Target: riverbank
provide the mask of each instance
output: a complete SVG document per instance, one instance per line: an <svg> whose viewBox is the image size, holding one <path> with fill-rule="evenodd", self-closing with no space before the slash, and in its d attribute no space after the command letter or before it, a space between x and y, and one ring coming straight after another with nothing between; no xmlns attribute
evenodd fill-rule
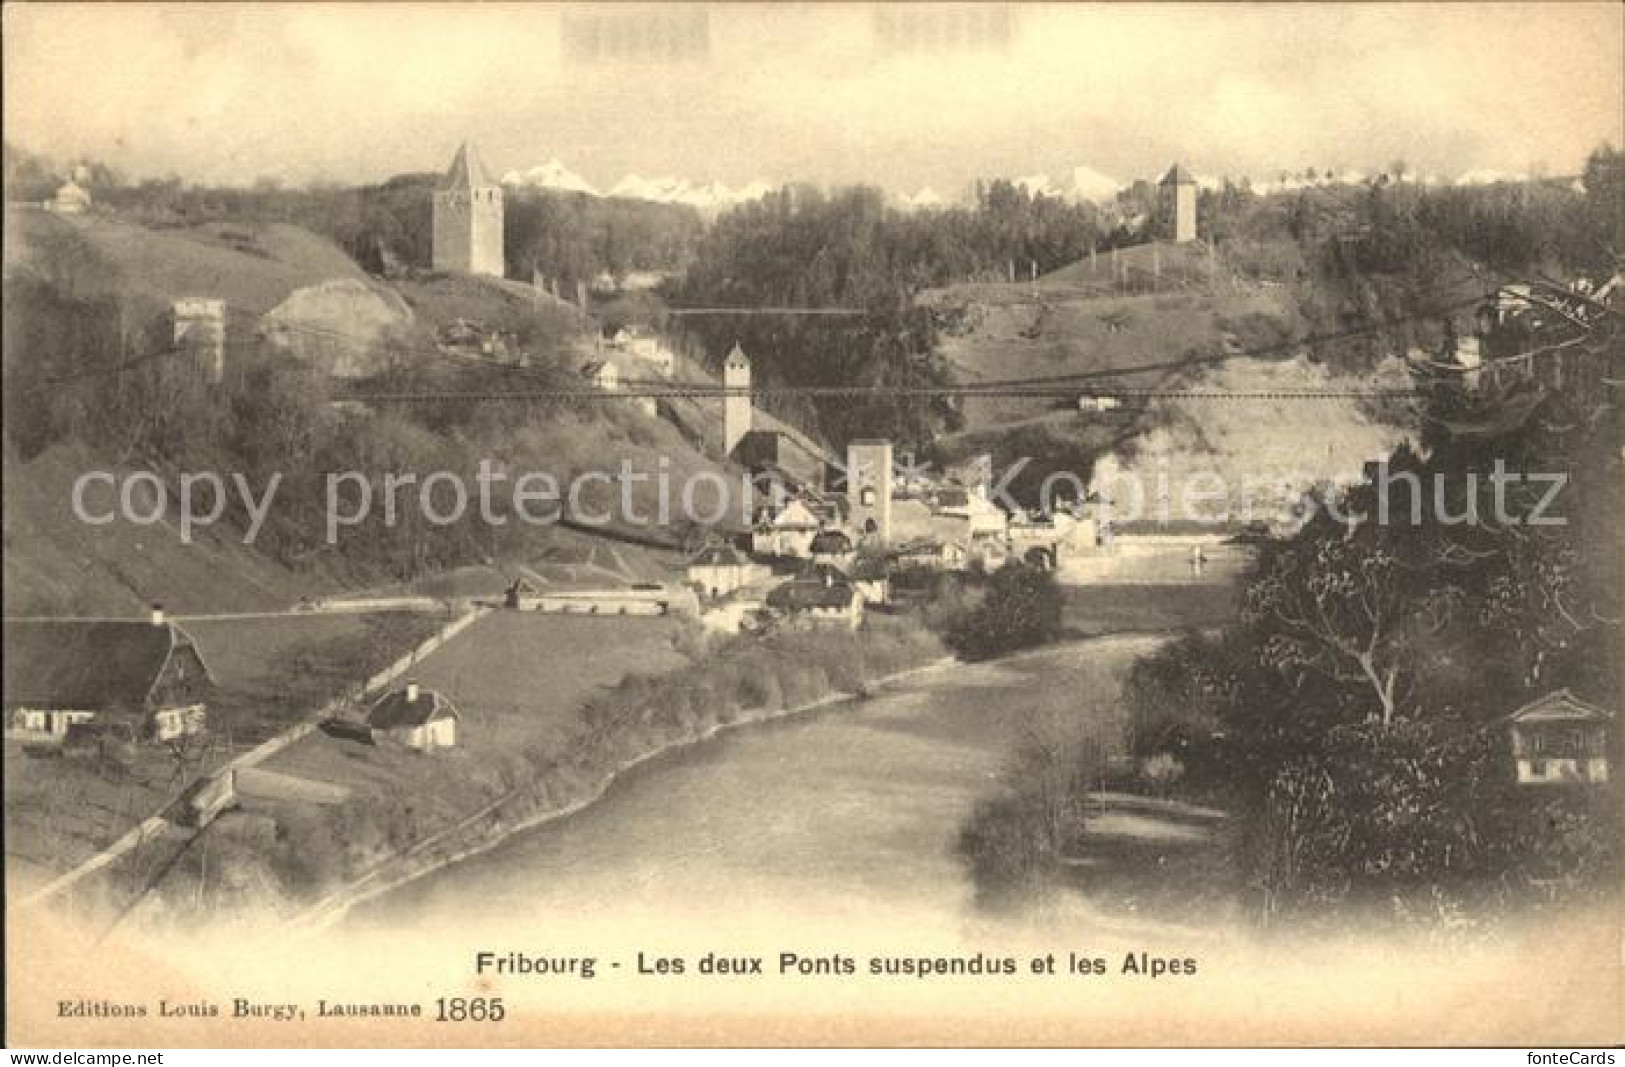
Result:
<svg viewBox="0 0 1625 1067"><path fill-rule="evenodd" d="M224 814L176 854L127 865L104 906L154 931L228 925L250 932L267 924L322 927L351 903L473 853L540 819L554 818L591 803L624 768L709 737L728 726L799 713L861 694L882 680L943 661L944 647L917 620L876 618L861 631L788 629L763 638L710 639L658 620L562 619L525 613L495 613L453 646L416 664L414 679L457 697L460 718L457 746L425 754L395 744L365 744L315 731L277 757L275 771L345 789L341 801L312 804L257 797Z"/></svg>
<svg viewBox="0 0 1625 1067"><path fill-rule="evenodd" d="M948 655L934 661L870 680L862 693L839 691L794 707L778 709L752 708L731 721L713 723L694 736L673 739L630 758L603 775L588 793L561 807L534 813L513 823L488 827L472 842L418 864L409 863L411 857L434 849L468 828L460 825L416 846L366 874L331 897L299 913L285 925L288 929L305 933L318 932L341 920L352 908L443 869L492 851L518 835L575 816L595 804L625 775L653 761L742 728L797 718L843 703L873 695L871 691L956 665L959 661ZM476 819L491 815L497 807L516 798L503 798L490 808L476 814Z"/></svg>

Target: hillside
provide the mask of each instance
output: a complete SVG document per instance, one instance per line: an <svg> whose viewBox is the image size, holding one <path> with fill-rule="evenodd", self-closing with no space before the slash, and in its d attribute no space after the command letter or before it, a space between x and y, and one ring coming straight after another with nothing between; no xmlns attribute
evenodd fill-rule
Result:
<svg viewBox="0 0 1625 1067"><path fill-rule="evenodd" d="M224 299L231 308L257 317L272 309L297 289L334 279L367 280L360 268L333 243L301 228L285 224L213 223L187 227L153 228L108 215L90 214L70 218L34 210L7 209L6 275L32 271L54 279L71 276L80 296L108 293L165 306L182 296L207 296Z"/></svg>
<svg viewBox="0 0 1625 1067"><path fill-rule="evenodd" d="M500 404L445 401L364 409L329 406L338 378L370 375L391 366L378 358L399 353L418 366L405 388L525 391L579 382L575 371L592 353L586 322L570 304L503 280L426 274L393 281L367 275L330 242L295 226L220 224L156 229L106 215L65 218L37 211L9 211L5 269L7 296L26 296L7 315L6 406L5 613L133 613L158 600L181 612L273 610L351 589L459 587L456 577L437 585L433 576L472 566L503 574L561 566L559 554L606 555L623 580L670 574L662 547L682 546L686 528L650 528L659 512L654 474L663 470L676 497L686 479L703 472L741 484L712 458L720 439L720 416L690 404L681 428L621 400ZM475 513L452 526L426 526L420 518L385 530L377 514L335 545L324 544L323 471L462 471L469 480L486 460L512 475L548 473L562 489L587 474L570 530L513 522L486 528ZM81 523L70 511L71 486L84 471L156 470L172 484L178 471L253 471L257 490L273 470L286 476L257 547L242 546L242 513L184 545L171 515L153 525ZM148 359L168 341L168 303L181 295L227 300L226 381L210 387L177 361ZM518 337L531 367L443 356L434 347L436 327L464 318ZM719 522L741 528L747 509L733 505ZM593 515L620 512L625 500L638 520L616 514L599 530ZM639 477L621 484L622 463ZM658 561L638 544L653 541Z"/></svg>
<svg viewBox="0 0 1625 1067"><path fill-rule="evenodd" d="M3 603L5 615L45 614L138 615L156 601L179 613L280 610L291 606L300 596L317 594L334 586L332 579L295 573L240 543L240 536L229 531L201 532L191 545L182 543L175 523L167 519L149 527L120 522L96 526L79 521L72 511L72 485L86 469L120 470L93 457L82 445L59 445L24 463L8 445L4 451L3 552ZM108 502L91 501L99 509Z"/></svg>
<svg viewBox="0 0 1625 1067"><path fill-rule="evenodd" d="M1444 253L1430 263L1427 291L1418 293L1403 277L1351 271L1341 275L1308 263L1292 241L1238 239L1218 245L1153 243L1083 259L1026 283L964 284L928 290L919 298L938 324L938 356L959 383L1060 377L1082 394L1092 389L1292 392L1330 388L1405 387L1406 379L1389 359L1437 342L1445 316L1467 331L1473 299L1482 296L1488 273L1462 253ZM948 464L985 451L1003 465L1025 456L1036 460L1015 485L1029 497L1052 470L1088 476L1102 456L1115 455L1112 470L1151 458L1174 474L1213 470L1231 477L1249 469L1293 469L1295 486L1357 473L1362 460L1414 427L1406 410L1374 410L1358 400L1248 403L1129 401L1115 411L1080 414L1066 398L968 397L961 402L964 429L936 441L936 459ZM1302 456L1304 434L1329 442L1325 456ZM1438 314L1417 314L1420 308L1445 308Z"/></svg>

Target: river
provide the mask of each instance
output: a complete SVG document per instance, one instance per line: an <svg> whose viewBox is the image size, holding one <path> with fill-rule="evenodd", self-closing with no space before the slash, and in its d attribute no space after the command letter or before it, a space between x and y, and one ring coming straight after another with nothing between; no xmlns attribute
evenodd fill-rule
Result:
<svg viewBox="0 0 1625 1067"><path fill-rule="evenodd" d="M1012 750L1038 721L1113 715L1121 675L1136 655L1155 646L1155 637L1119 636L1084 641L995 664L950 667L915 675L866 700L831 706L808 715L736 730L644 764L620 778L598 802L577 815L517 835L488 853L424 877L358 909L345 923L355 933L448 925L495 934L542 924L632 926L698 919L754 934L769 931L793 914L800 923L831 928L905 920L960 930L982 924L966 869L955 853L956 836L975 803L999 790L999 773Z"/></svg>

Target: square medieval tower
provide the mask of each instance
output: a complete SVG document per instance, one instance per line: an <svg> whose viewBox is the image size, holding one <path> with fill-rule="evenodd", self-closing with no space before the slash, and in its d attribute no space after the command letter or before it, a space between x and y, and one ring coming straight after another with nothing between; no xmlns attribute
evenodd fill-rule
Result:
<svg viewBox="0 0 1625 1067"><path fill-rule="evenodd" d="M504 213L502 188L488 177L472 143L464 142L433 198L433 266L435 270L503 277L505 273L503 220Z"/></svg>

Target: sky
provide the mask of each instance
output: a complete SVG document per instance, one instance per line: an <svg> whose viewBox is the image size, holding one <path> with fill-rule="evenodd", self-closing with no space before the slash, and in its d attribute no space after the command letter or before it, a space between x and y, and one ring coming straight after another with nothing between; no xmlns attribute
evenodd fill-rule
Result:
<svg viewBox="0 0 1625 1067"><path fill-rule="evenodd" d="M1599 142L1625 143L1625 6L1615 4L835 5L306 4L220 5L7 4L4 11L5 140L60 160L93 157L136 177L176 174L195 182L375 181L400 172L444 169L460 141L472 137L496 174L558 159L603 189L629 173L737 185L753 180L874 183L896 191L954 190L979 177L1048 174L1062 179L1083 165L1120 179L1158 175L1177 158L1198 174L1267 176L1307 168L1374 171L1402 158L1413 173L1454 177L1471 170L1573 174Z"/></svg>

